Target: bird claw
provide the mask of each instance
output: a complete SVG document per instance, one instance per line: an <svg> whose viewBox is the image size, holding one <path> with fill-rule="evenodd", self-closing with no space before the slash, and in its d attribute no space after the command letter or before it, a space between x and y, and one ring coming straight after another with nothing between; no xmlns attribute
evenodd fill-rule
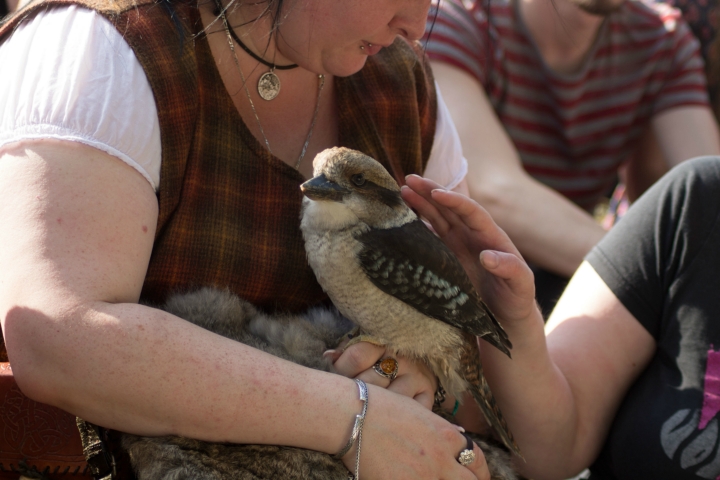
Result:
<svg viewBox="0 0 720 480"><path fill-rule="evenodd" d="M374 337L370 335L361 332L360 327L356 327L344 336L343 340L347 339L349 341L340 347L343 352L349 347L358 343L365 342L384 348L386 344L378 340Z"/></svg>

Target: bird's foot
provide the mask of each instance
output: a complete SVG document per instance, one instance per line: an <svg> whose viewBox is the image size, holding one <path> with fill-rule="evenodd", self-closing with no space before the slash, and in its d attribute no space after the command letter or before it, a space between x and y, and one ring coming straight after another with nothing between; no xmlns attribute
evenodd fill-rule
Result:
<svg viewBox="0 0 720 480"><path fill-rule="evenodd" d="M366 342L380 347L384 347L387 345L374 337L370 335L361 332L360 327L357 327L346 335L348 342L342 347L343 351L349 347L358 343L362 342Z"/></svg>

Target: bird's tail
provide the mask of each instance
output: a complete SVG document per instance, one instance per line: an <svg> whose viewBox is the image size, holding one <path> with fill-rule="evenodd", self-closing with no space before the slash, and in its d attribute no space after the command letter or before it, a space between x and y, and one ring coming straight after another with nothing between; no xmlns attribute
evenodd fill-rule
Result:
<svg viewBox="0 0 720 480"><path fill-rule="evenodd" d="M462 362L464 377L469 385L471 394L483 413L487 421L508 449L523 458L519 448L496 402L482 371L482 366L479 359L477 348L472 348L477 344L473 341L467 343L468 347L463 354Z"/></svg>

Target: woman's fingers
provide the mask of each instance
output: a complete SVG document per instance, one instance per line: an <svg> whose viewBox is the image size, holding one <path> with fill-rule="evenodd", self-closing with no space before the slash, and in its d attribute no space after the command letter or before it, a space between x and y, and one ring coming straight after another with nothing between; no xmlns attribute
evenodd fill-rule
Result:
<svg viewBox="0 0 720 480"><path fill-rule="evenodd" d="M477 239L480 243L480 249L494 249L514 254L521 257L520 253L507 235L495 222L487 211L473 200L457 193L439 189L432 191L431 195L436 204L452 213L446 216L448 222L452 227L467 228L477 234Z"/></svg>
<svg viewBox="0 0 720 480"><path fill-rule="evenodd" d="M337 373L352 378L357 378L371 384L385 388L401 395L415 399L425 407L431 410L434 400L434 394L437 387L437 380L430 368L423 362L414 362L402 357L392 357L397 363L397 372L394 380L380 373L374 366L378 361L389 356L384 348L365 342L361 342L348 348L338 356L338 350L329 350L324 354L329 358L335 358L334 366Z"/></svg>
<svg viewBox="0 0 720 480"><path fill-rule="evenodd" d="M460 231L467 230L466 248L470 249L471 245L477 250L491 249L503 251L520 256L519 252L506 234L493 220L489 213L473 200L461 194L439 188L436 183L415 175L408 175L406 179L406 185L402 190L403 197L407 203L429 221L440 236L444 238L454 229Z"/></svg>
<svg viewBox="0 0 720 480"><path fill-rule="evenodd" d="M408 184L401 189L401 194L405 202L412 208L422 217L428 221L438 235L444 236L449 229L449 224L432 200L431 194L431 190L428 190L425 195L419 192L424 190L416 190L413 186L418 187L425 184L419 181L426 181L420 177L412 175L407 177Z"/></svg>
<svg viewBox="0 0 720 480"><path fill-rule="evenodd" d="M369 384L372 384L384 388L389 388L393 381L389 378L381 376L377 373L371 368L361 373L355 377Z"/></svg>
<svg viewBox="0 0 720 480"><path fill-rule="evenodd" d="M350 378L355 378L372 367L385 353L385 348L366 342L359 342L345 349L335 362L334 367L337 373ZM360 379L366 380L366 376Z"/></svg>
<svg viewBox="0 0 720 480"><path fill-rule="evenodd" d="M388 388L391 391L414 399L428 409L432 409L434 401L434 395L437 385L435 376L429 368L424 363L407 361L401 358L397 378L391 382Z"/></svg>
<svg viewBox="0 0 720 480"><path fill-rule="evenodd" d="M488 466L484 455L481 449L474 442L472 443L473 449L473 453L475 454L475 458L472 463L471 463L464 467L469 470L473 474L477 480L490 480L490 474ZM465 448L463 446L463 451Z"/></svg>
<svg viewBox="0 0 720 480"><path fill-rule="evenodd" d="M474 201L470 200L466 196L456 192L448 191L436 183L428 179L414 175L410 175L406 177L406 185L401 192L405 200L412 208L416 209L421 216L427 218L441 237L446 235L453 226L458 226L463 224L463 222L452 209L447 207L444 203L437 202L435 196L435 192L444 192L451 193L467 200L477 205Z"/></svg>
<svg viewBox="0 0 720 480"><path fill-rule="evenodd" d="M441 478L455 478L485 480L490 480L491 478L486 459L481 449L463 432L458 435L454 433L452 444L454 447L454 457L453 468L447 472L452 472L451 476ZM468 441L470 441L472 451L474 456L471 462L464 465L460 463L461 457L468 448Z"/></svg>
<svg viewBox="0 0 720 480"><path fill-rule="evenodd" d="M531 286L534 290L533 273L525 261L513 254L491 250L486 250L480 253L480 261L483 267L494 276L506 281L512 290L528 290Z"/></svg>
<svg viewBox="0 0 720 480"><path fill-rule="evenodd" d="M535 285L532 271L522 259L513 254L498 251L486 250L480 253L480 262L485 271L491 275L485 277L484 287L485 299L488 305L495 315L503 321L511 321L515 319L525 318L535 308Z"/></svg>

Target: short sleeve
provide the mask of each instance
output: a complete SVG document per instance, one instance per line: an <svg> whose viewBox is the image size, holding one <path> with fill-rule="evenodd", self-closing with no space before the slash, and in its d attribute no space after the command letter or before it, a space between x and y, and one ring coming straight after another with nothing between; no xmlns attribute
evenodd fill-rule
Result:
<svg viewBox="0 0 720 480"><path fill-rule="evenodd" d="M467 161L463 155L459 136L439 89L436 83L435 87L437 95L437 119L433 144L428 162L423 175L449 190L453 189L466 177L468 169Z"/></svg>
<svg viewBox="0 0 720 480"><path fill-rule="evenodd" d="M140 172L156 190L159 183L161 152L159 121L153 95L145 74L131 49L118 32L106 19L92 11L75 6L45 10L21 25L0 47L0 63L4 72L18 72L12 75L0 75L0 146L23 140L49 138L79 142L92 146L119 158Z"/></svg>
<svg viewBox="0 0 720 480"><path fill-rule="evenodd" d="M703 262L699 255L707 245L708 240L720 224L720 157L701 157L681 163L649 189L628 211L618 224L591 250L586 259L619 300L642 325L657 339L660 337L664 306L671 300L667 297L676 294L677 280L687 276L690 269L697 267L697 262Z"/></svg>
<svg viewBox="0 0 720 480"><path fill-rule="evenodd" d="M490 27L484 12L478 8L478 1L473 8L467 8L461 0L433 0L426 27L426 52L431 60L445 62L463 70L477 79L481 85L486 85L485 72L486 58L488 54L488 40L490 33Z"/></svg>
<svg viewBox="0 0 720 480"><path fill-rule="evenodd" d="M668 109L681 106L700 105L704 106L709 104L706 86L706 79L703 59L701 55L699 42L683 19L679 10L662 3L654 5L663 24L670 44L666 54L672 57L672 61L666 75L662 86L656 97L653 114L657 114Z"/></svg>

